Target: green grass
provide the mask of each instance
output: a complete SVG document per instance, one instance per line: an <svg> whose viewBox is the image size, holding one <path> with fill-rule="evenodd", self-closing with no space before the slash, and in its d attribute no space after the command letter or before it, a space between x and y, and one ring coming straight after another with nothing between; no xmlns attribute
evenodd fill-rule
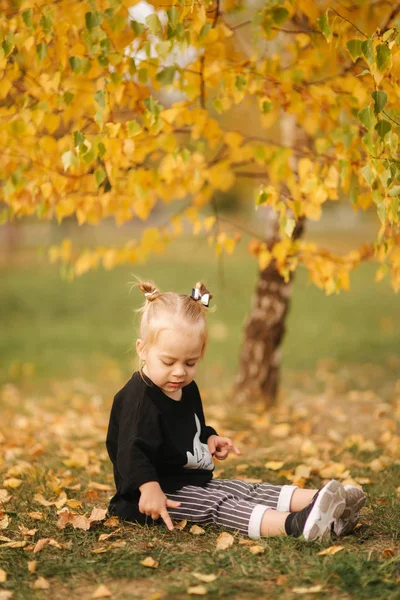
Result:
<svg viewBox="0 0 400 600"><path fill-rule="evenodd" d="M214 295L217 311L209 316L211 341L200 377L203 383L216 378L229 380L236 373L244 320L248 311L257 276L256 263L241 246L232 257L225 257L219 264L203 239L182 239L171 245L165 254L153 258L146 264L119 267L109 272L99 269L69 283L61 279L57 268L42 261L1 270L0 304L2 308L0 315L0 364L2 380L23 378L23 363L34 363L38 379L76 375L95 375L110 358L127 374L131 370L135 354L133 350L135 338L134 311L143 301L141 293L130 288L134 273L144 278L153 278L162 289L189 293L195 281L204 279ZM283 369L314 369L319 359L329 356L343 363L368 362L384 364L389 357L399 353L400 316L397 297L386 280L376 285L373 280L376 267L370 264L361 266L352 276L351 291L328 297L323 292L307 282L307 275L303 269L296 274L283 349Z"/></svg>

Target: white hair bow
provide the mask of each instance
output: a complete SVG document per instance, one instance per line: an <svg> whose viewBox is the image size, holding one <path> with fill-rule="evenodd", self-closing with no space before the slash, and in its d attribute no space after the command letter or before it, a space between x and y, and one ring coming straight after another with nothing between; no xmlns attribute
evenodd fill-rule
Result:
<svg viewBox="0 0 400 600"><path fill-rule="evenodd" d="M200 300L203 305L207 307L209 306L210 296L209 292L202 294L201 294L200 290L196 288L192 288L192 291L190 296L195 300Z"/></svg>

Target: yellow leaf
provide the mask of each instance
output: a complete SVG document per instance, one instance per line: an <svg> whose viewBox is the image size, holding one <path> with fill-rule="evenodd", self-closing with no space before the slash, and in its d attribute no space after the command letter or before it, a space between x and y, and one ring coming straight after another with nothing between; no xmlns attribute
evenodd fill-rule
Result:
<svg viewBox="0 0 400 600"><path fill-rule="evenodd" d="M202 585L197 585L199 586L194 586L190 587L187 589L187 593L191 595L206 595L208 591L206 587Z"/></svg>
<svg viewBox="0 0 400 600"><path fill-rule="evenodd" d="M50 585L49 582L43 577L41 576L34 582L32 587L35 589L49 589Z"/></svg>
<svg viewBox="0 0 400 600"><path fill-rule="evenodd" d="M37 564L37 560L31 560L33 561L28 561L28 571L33 574L34 573L36 572Z"/></svg>
<svg viewBox="0 0 400 600"><path fill-rule="evenodd" d="M15 478L11 478L3 481L3 485L6 487L8 487L14 489L19 487L23 482L22 480Z"/></svg>
<svg viewBox="0 0 400 600"><path fill-rule="evenodd" d="M174 524L174 528L178 530L182 530L186 527L187 523L187 519L185 519L178 522L179 523Z"/></svg>
<svg viewBox="0 0 400 600"><path fill-rule="evenodd" d="M95 599L102 598L110 597L112 596L112 592L110 591L108 587L103 584L101 584L95 591L92 595L91 598Z"/></svg>
<svg viewBox="0 0 400 600"><path fill-rule="evenodd" d="M254 554L255 555L259 554L264 553L265 550L262 546L258 545L254 545L249 548L250 553Z"/></svg>
<svg viewBox="0 0 400 600"><path fill-rule="evenodd" d="M139 565L140 564L143 566L151 568L157 568L159 563L152 558L151 556L147 556L146 558L141 561L140 561Z"/></svg>
<svg viewBox="0 0 400 600"><path fill-rule="evenodd" d="M335 546L331 546L324 550L317 553L318 556L333 555L339 552L345 548L343 546L339 546L333 545Z"/></svg>
<svg viewBox="0 0 400 600"><path fill-rule="evenodd" d="M292 589L293 592L297 594L316 594L322 591L323 587L322 585L315 585L317 586L307 587L296 587Z"/></svg>
<svg viewBox="0 0 400 600"><path fill-rule="evenodd" d="M205 534L205 530L202 528L196 525L193 525L190 529L190 533L191 533L194 535L201 535Z"/></svg>
<svg viewBox="0 0 400 600"><path fill-rule="evenodd" d="M195 577L199 580L206 583L210 583L216 580L218 576L214 574L204 574L195 572L193 575Z"/></svg>
<svg viewBox="0 0 400 600"><path fill-rule="evenodd" d="M265 464L265 468L272 470L278 470L282 468L285 463L280 461L270 461Z"/></svg>
<svg viewBox="0 0 400 600"><path fill-rule="evenodd" d="M7 576L7 572L0 568L0 583L2 583L6 582Z"/></svg>
<svg viewBox="0 0 400 600"><path fill-rule="evenodd" d="M234 542L234 537L230 534L226 532L222 532L218 537L216 546L217 550L224 550L232 546Z"/></svg>
<svg viewBox="0 0 400 600"><path fill-rule="evenodd" d="M271 429L271 435L274 437L281 439L288 437L288 436L290 432L290 425L287 423L279 423L281 424L274 425Z"/></svg>

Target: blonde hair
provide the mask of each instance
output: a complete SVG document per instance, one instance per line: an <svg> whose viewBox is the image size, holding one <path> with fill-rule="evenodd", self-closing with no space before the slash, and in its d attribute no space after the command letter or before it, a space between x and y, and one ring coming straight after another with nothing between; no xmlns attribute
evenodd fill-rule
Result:
<svg viewBox="0 0 400 600"><path fill-rule="evenodd" d="M141 314L139 325L139 336L143 342L143 349L147 348L155 342L159 333L164 329L161 322L165 314L193 326L198 326L203 339L203 344L201 352L201 359L205 352L208 341L208 334L206 320L207 313L214 308L208 308L200 301L195 299L190 295L171 292L166 292L162 293L153 281L148 280L144 281L138 279L132 286L137 286L142 291L146 298L144 304L134 312ZM204 283L200 281L195 284L194 289L199 290L200 294L209 294L210 299L213 297L207 289Z"/></svg>

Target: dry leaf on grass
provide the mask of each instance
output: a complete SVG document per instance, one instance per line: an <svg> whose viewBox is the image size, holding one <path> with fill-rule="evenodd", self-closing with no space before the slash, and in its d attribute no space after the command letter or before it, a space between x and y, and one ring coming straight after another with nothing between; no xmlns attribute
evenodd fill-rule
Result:
<svg viewBox="0 0 400 600"><path fill-rule="evenodd" d="M10 600L13 596L13 591L5 590L0 590L0 600Z"/></svg>
<svg viewBox="0 0 400 600"><path fill-rule="evenodd" d="M187 519L184 519L174 524L174 528L178 530L182 530L186 527L187 523Z"/></svg>
<svg viewBox="0 0 400 600"><path fill-rule="evenodd" d="M14 478L4 479L3 484L6 488L7 487L14 489L18 488L23 482L24 481L16 478Z"/></svg>
<svg viewBox="0 0 400 600"><path fill-rule="evenodd" d="M191 595L206 595L208 591L206 587L202 585L197 585L199 586L194 586L190 587L187 589L187 593Z"/></svg>
<svg viewBox="0 0 400 600"><path fill-rule="evenodd" d="M56 506L56 508L60 509L66 503L68 499L66 494L65 492L61 492L57 500L53 501L50 501L46 500L42 494L36 494L34 495L34 499L35 501L43 506Z"/></svg>
<svg viewBox="0 0 400 600"><path fill-rule="evenodd" d="M25 540L23 541L9 541L5 543L0 545L0 548L6 548L4 547L13 548L20 548L26 546L28 542Z"/></svg>
<svg viewBox="0 0 400 600"><path fill-rule="evenodd" d="M249 549L250 552L255 555L259 554L264 553L265 549L262 546L258 545L253 545L255 546L251 546Z"/></svg>
<svg viewBox="0 0 400 600"><path fill-rule="evenodd" d="M33 552L36 553L41 551L45 545L49 543L50 539L51 538L42 538L38 540L34 548Z"/></svg>
<svg viewBox="0 0 400 600"><path fill-rule="evenodd" d="M0 520L0 529L4 530L5 529L9 526L9 518L7 514L5 517Z"/></svg>
<svg viewBox="0 0 400 600"><path fill-rule="evenodd" d="M2 489L0 489L0 502L5 504L6 503L11 499L11 497L8 492L8 490Z"/></svg>
<svg viewBox="0 0 400 600"><path fill-rule="evenodd" d="M222 532L218 537L216 546L217 550L224 550L232 546L234 542L234 537L230 534L226 532Z"/></svg>
<svg viewBox="0 0 400 600"><path fill-rule="evenodd" d="M110 597L112 596L112 592L110 591L108 587L103 584L101 584L95 591L91 597L91 598L95 599L102 598Z"/></svg>
<svg viewBox="0 0 400 600"><path fill-rule="evenodd" d="M0 583L2 583L6 582L7 576L7 572L0 568Z"/></svg>
<svg viewBox="0 0 400 600"><path fill-rule="evenodd" d="M117 527L121 524L120 523L119 517L115 516L112 516L110 517L102 524L106 527Z"/></svg>
<svg viewBox="0 0 400 600"><path fill-rule="evenodd" d="M101 534L98 539L98 542L104 541L113 536L118 532L120 531L120 528L119 528L108 534Z"/></svg>
<svg viewBox="0 0 400 600"><path fill-rule="evenodd" d="M28 571L33 574L34 573L36 572L37 565L37 561L35 560L28 562Z"/></svg>
<svg viewBox="0 0 400 600"><path fill-rule="evenodd" d="M199 580L206 583L210 583L216 580L217 579L217 575L213 574L205 574L194 572L193 575L195 577Z"/></svg>
<svg viewBox="0 0 400 600"><path fill-rule="evenodd" d="M150 556L149 556L138 563L141 564L143 566L153 568L157 568L159 563Z"/></svg>
<svg viewBox="0 0 400 600"><path fill-rule="evenodd" d="M43 513L41 513L36 511L32 511L27 513L28 516L35 520L42 520L44 517Z"/></svg>
<svg viewBox="0 0 400 600"><path fill-rule="evenodd" d="M282 468L285 463L281 461L270 461L266 463L265 464L265 468L271 470L278 470Z"/></svg>
<svg viewBox="0 0 400 600"><path fill-rule="evenodd" d="M339 546L333 545L324 550L317 553L318 556L333 555L339 552L345 548L343 546Z"/></svg>
<svg viewBox="0 0 400 600"><path fill-rule="evenodd" d="M191 533L194 535L201 535L205 534L205 530L202 528L196 525L193 525L190 529L190 533Z"/></svg>
<svg viewBox="0 0 400 600"><path fill-rule="evenodd" d="M32 587L35 589L49 589L50 585L49 583L44 577L40 576L33 584Z"/></svg>
<svg viewBox="0 0 400 600"><path fill-rule="evenodd" d="M314 585L316 586L308 587L296 587L292 589L293 592L297 594L314 594L318 593L322 591L323 587L322 585Z"/></svg>

